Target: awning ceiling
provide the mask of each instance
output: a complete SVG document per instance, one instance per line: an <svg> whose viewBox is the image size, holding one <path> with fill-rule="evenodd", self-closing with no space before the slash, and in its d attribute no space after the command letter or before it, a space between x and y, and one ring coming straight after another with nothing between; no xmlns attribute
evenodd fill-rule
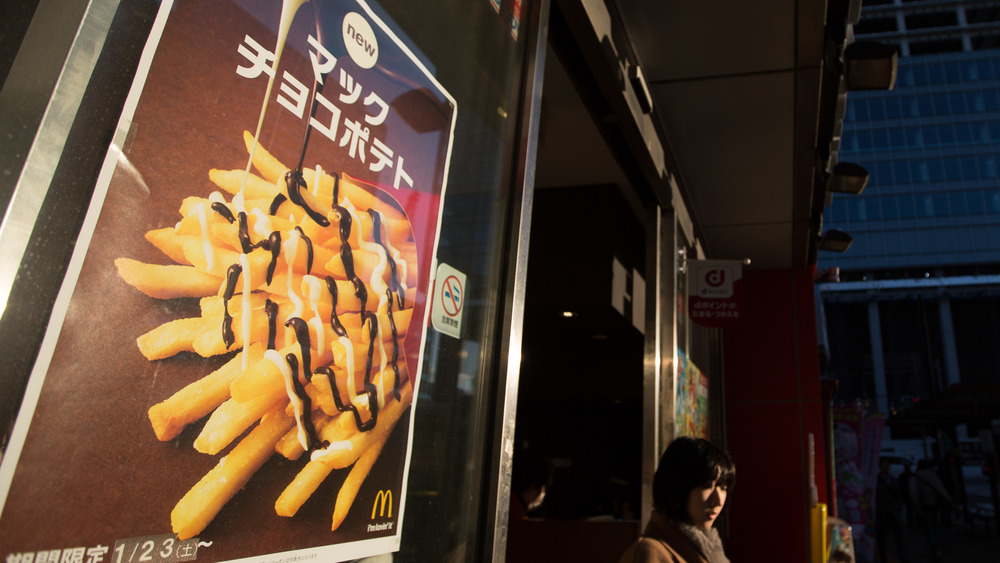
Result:
<svg viewBox="0 0 1000 563"><path fill-rule="evenodd" d="M845 15L847 3L818 0L786 0L690 2L649 2L645 0L614 0L613 4L650 89L654 108L652 115L674 159L705 249L711 258L750 259L754 269L775 269L807 265L818 228L818 208L815 175L819 153L827 151L836 113L828 110L831 86L835 103L837 85L822 81L824 64L832 45L836 61L836 46L828 40L827 16L829 5L840 4ZM841 17L839 34L843 34L847 23Z"/></svg>

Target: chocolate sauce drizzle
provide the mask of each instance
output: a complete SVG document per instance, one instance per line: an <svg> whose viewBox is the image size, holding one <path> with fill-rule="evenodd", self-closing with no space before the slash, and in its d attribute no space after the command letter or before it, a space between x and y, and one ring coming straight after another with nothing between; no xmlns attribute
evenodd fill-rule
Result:
<svg viewBox="0 0 1000 563"><path fill-rule="evenodd" d="M373 209L369 209L368 213L372 220L373 224L373 240L383 248L390 269L391 279L388 296L390 304L392 300L392 292L396 293L399 309L403 309L405 301L405 294L397 272L397 265L390 252L388 246L383 242L381 231L381 213Z"/></svg>
<svg viewBox="0 0 1000 563"><path fill-rule="evenodd" d="M291 317L285 322L285 326L293 328L300 347L300 350L303 361L303 367L307 380L311 378L311 341L308 324L306 321L298 317Z"/></svg>
<svg viewBox="0 0 1000 563"><path fill-rule="evenodd" d="M330 325L333 331L340 337L346 337L348 334L346 329L341 322L337 313L336 308L338 301L338 289L336 282L332 276L326 276L324 279L329 293L331 297L332 307L330 321Z"/></svg>
<svg viewBox="0 0 1000 563"><path fill-rule="evenodd" d="M285 179L289 200L303 209L309 217L319 225L325 227L330 225L329 220L323 215L310 207L301 195L300 189L308 187L303 177L301 167L285 173Z"/></svg>
<svg viewBox="0 0 1000 563"><path fill-rule="evenodd" d="M225 219L231 224L236 220L228 206L221 202L213 202L211 205L211 209L220 215Z"/></svg>
<svg viewBox="0 0 1000 563"><path fill-rule="evenodd" d="M336 407L341 412L351 412L359 431L365 432L374 428L376 424L379 410L376 385L371 382L371 375L373 359L374 343L378 337L377 332L377 317L369 311L366 322L369 332L371 345L369 345L364 376L364 391L367 396L369 409L371 416L367 421L363 421L360 413L356 405L348 399L345 401L338 386L336 378L332 369L326 366L318 368L314 373L318 375L325 375L328 379Z"/></svg>
<svg viewBox="0 0 1000 563"><path fill-rule="evenodd" d="M278 193L273 199L269 207L269 215L274 216L276 215L281 205L286 201L287 201L287 197L283 193Z"/></svg>
<svg viewBox="0 0 1000 563"><path fill-rule="evenodd" d="M233 319L228 309L228 303L235 293L236 284L242 271L242 267L238 264L233 264L228 268L226 278L226 284L224 294L224 316L222 330L222 335L223 341L227 349L233 345L235 341L235 336L232 327L232 323ZM245 310L243 314L248 314Z"/></svg>
<svg viewBox="0 0 1000 563"><path fill-rule="evenodd" d="M268 321L268 329L267 350L275 350L276 328L278 309L278 305L270 299L267 299L264 308Z"/></svg>
<svg viewBox="0 0 1000 563"><path fill-rule="evenodd" d="M307 266L306 273L311 275L311 271L314 261L314 254L313 245L311 239L308 237L300 226L295 226L294 229L298 232L301 239L305 242L307 250Z"/></svg>
<svg viewBox="0 0 1000 563"><path fill-rule="evenodd" d="M302 401L302 412L299 419L306 434L306 439L305 450L308 451L314 447L319 441L315 427L312 422L311 415L312 409L311 400L305 390L304 386L299 378L298 359L294 354L286 354L285 359L291 369L292 375L291 379L294 393ZM309 373L305 369L303 373Z"/></svg>

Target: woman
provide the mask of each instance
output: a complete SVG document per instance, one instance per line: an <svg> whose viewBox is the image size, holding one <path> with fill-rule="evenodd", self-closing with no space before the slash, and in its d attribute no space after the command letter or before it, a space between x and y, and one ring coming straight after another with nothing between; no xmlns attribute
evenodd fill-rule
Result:
<svg viewBox="0 0 1000 563"><path fill-rule="evenodd" d="M680 437L673 441L661 457L653 482L653 509L649 522L642 536L622 556L620 563L728 563L718 532L713 526L724 506L728 492L735 480L735 465L726 453L706 440L688 437Z"/></svg>

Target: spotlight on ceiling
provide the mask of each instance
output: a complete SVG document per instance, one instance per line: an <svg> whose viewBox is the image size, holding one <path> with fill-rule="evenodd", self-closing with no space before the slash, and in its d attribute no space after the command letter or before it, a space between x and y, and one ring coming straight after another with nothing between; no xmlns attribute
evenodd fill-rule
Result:
<svg viewBox="0 0 1000 563"><path fill-rule="evenodd" d="M842 230L836 229L831 229L824 233L819 240L818 247L821 250L842 253L847 251L853 242L853 238Z"/></svg>
<svg viewBox="0 0 1000 563"><path fill-rule="evenodd" d="M880 42L870 41L860 41L849 44L844 50L844 77L848 91L869 90L889 90L893 89L896 78L898 66L898 54L896 49Z"/></svg>
<svg viewBox="0 0 1000 563"><path fill-rule="evenodd" d="M828 179L827 184L828 190L832 192L856 195L860 195L868 183L870 176L869 172L863 167L853 163L842 162L835 165Z"/></svg>

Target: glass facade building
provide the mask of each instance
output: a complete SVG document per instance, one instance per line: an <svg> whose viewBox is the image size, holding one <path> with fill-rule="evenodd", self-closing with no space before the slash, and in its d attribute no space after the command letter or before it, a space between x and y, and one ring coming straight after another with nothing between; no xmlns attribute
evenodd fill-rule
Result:
<svg viewBox="0 0 1000 563"><path fill-rule="evenodd" d="M872 179L862 196L837 196L827 211L824 224L850 232L855 242L849 253L832 259L824 257L820 263L836 264L843 270L860 271L885 269L966 266L1000 261L1000 91L1000 50L974 52L943 53L900 58L896 89L889 92L852 92L849 96L839 160L859 163L869 170Z"/></svg>
<svg viewBox="0 0 1000 563"><path fill-rule="evenodd" d="M824 229L840 229L850 234L854 243L844 254L820 253L818 267L828 282L817 284L826 317L829 363L825 376L839 381L838 400L863 403L888 416L894 438L912 429L980 427L989 421L975 419L968 404L958 400L953 411L941 407L945 397L992 397L999 381L1000 356L994 343L1000 339L1000 105L1000 2L889 1L866 2L854 30L857 41L873 40L894 46L899 54L897 80L892 91L860 91L848 93L838 161L858 163L870 172L870 181L861 195L834 194L824 214Z"/></svg>

